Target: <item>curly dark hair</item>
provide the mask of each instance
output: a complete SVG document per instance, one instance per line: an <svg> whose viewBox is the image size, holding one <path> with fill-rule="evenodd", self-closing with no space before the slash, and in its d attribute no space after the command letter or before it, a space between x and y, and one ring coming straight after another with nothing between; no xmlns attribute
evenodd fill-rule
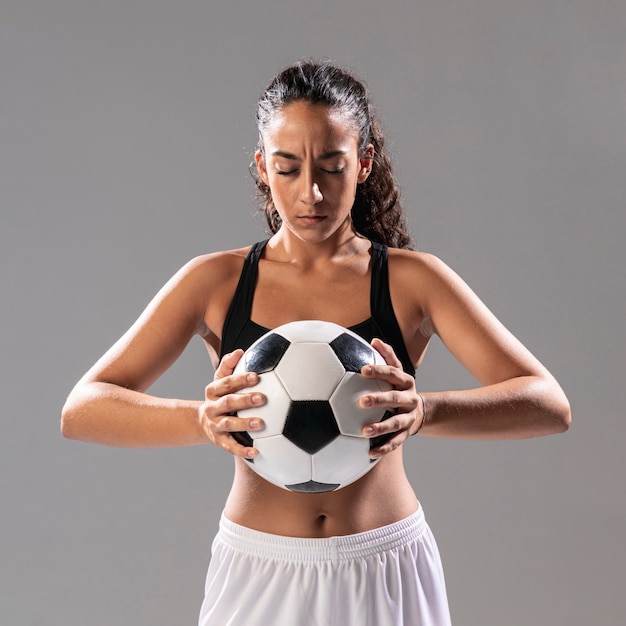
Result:
<svg viewBox="0 0 626 626"><path fill-rule="evenodd" d="M338 109L347 114L359 135L359 149L362 153L370 143L375 151L371 173L364 183L358 185L352 211L352 221L357 232L372 240L392 247L409 249L413 247L402 207L400 203L398 186L393 174L391 161L385 150L384 137L371 106L365 85L351 74L329 62L300 61L276 75L258 101L256 117L259 138L257 149L263 152L263 133L277 113L288 104L299 101L325 105ZM252 168L259 195L260 204L271 233L277 232L282 222L274 204L269 188Z"/></svg>

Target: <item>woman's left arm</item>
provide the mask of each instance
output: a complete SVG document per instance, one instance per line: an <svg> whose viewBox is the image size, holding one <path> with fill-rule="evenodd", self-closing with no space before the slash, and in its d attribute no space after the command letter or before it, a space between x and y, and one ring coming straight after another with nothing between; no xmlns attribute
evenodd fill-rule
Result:
<svg viewBox="0 0 626 626"><path fill-rule="evenodd" d="M409 280L417 282L420 295L420 314L459 362L476 378L481 386L471 389L419 393L411 376L403 372L392 348L381 342L375 345L387 360L387 365L373 367L368 375L388 380L395 389L385 394L369 397L370 401L395 409L398 413L395 417L372 427L366 434L370 437L396 430L398 434L378 450L383 454L398 446L406 437L417 432L429 436L475 439L508 439L527 438L562 432L568 429L571 421L570 407L564 392L551 374L496 318L456 273L433 255L413 253L410 257L404 256L396 266L404 283Z"/></svg>

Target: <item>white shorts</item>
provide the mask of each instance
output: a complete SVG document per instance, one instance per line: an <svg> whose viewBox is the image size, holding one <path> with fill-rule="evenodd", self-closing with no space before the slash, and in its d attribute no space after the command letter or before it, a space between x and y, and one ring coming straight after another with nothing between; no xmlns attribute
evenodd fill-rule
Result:
<svg viewBox="0 0 626 626"><path fill-rule="evenodd" d="M450 621L443 571L437 546L420 507L415 514L394 524L359 534L326 538L293 538L259 532L233 523L223 516L213 546L199 622L200 626L448 626Z"/></svg>

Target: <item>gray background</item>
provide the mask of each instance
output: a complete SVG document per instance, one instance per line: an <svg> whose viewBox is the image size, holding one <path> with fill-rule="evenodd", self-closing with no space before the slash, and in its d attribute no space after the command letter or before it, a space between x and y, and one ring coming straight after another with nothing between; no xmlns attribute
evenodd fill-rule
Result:
<svg viewBox="0 0 626 626"><path fill-rule="evenodd" d="M232 459L215 449L128 451L64 441L58 430L61 405L76 380L132 322L162 284L188 259L203 252L244 245L263 237L263 224L254 214L254 190L246 168L256 139L253 118L255 98L277 70L301 57L328 57L358 72L369 84L387 132L411 225L420 248L435 253L457 270L516 335L556 374L571 400L575 424L567 435L522 442L486 443L416 439L406 447L407 468L441 547L454 622L462 626L623 624L626 612L624 464L624 264L626 141L626 4L621 0L351 0L179 1L0 0L1 405L0 622L9 626L176 626L195 623L212 539L230 480ZM192 342L182 359L155 385L154 392L199 399L212 372L201 342ZM417 378L423 390L471 386L473 382L436 343Z"/></svg>

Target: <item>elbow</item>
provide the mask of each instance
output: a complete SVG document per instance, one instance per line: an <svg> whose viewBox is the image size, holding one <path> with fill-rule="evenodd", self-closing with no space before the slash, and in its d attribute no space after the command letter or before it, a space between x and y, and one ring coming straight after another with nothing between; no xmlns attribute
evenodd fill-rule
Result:
<svg viewBox="0 0 626 626"><path fill-rule="evenodd" d="M560 415L561 421L560 420L561 430L558 432L566 432L571 427L572 421L571 408L568 400L565 397L564 400L563 407Z"/></svg>
<svg viewBox="0 0 626 626"><path fill-rule="evenodd" d="M551 422L554 434L559 434L568 431L571 426L572 422L571 408L568 400L563 391L559 388L557 393L553 394L551 410Z"/></svg>
<svg viewBox="0 0 626 626"><path fill-rule="evenodd" d="M62 436L68 439L80 439L78 427L80 410L71 393L63 407L61 413L60 429Z"/></svg>
<svg viewBox="0 0 626 626"><path fill-rule="evenodd" d="M536 436L559 434L568 431L572 423L571 408L567 397L557 381L549 375L538 380L533 395L535 430Z"/></svg>
<svg viewBox="0 0 626 626"><path fill-rule="evenodd" d="M62 410L61 415L60 429L62 436L69 439L73 439L72 432L72 418L71 411L68 407L67 401Z"/></svg>

